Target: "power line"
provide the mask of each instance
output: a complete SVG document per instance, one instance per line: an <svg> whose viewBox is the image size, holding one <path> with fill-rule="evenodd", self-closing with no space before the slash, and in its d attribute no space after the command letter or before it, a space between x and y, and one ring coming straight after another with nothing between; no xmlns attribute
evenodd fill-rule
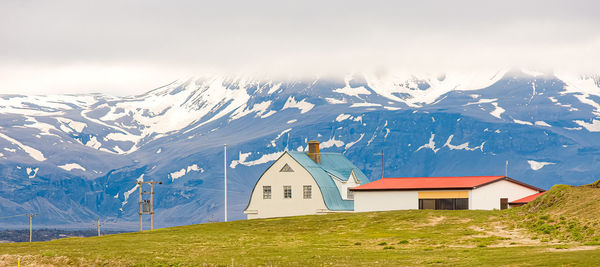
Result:
<svg viewBox="0 0 600 267"><path fill-rule="evenodd" d="M0 219L10 218L24 216L28 216L28 214L17 214L19 215L6 216L0 217Z"/></svg>

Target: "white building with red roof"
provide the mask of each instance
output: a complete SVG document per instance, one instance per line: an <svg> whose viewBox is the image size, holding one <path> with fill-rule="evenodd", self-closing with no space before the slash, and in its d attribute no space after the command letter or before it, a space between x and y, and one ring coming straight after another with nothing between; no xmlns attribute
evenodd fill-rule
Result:
<svg viewBox="0 0 600 267"><path fill-rule="evenodd" d="M471 209L481 210L504 209L508 208L510 202L522 199L545 191L545 190L513 179L505 176L470 176L466 177L420 177L386 178L352 188L354 199L354 212L397 210L420 209L433 209L448 210Z"/></svg>

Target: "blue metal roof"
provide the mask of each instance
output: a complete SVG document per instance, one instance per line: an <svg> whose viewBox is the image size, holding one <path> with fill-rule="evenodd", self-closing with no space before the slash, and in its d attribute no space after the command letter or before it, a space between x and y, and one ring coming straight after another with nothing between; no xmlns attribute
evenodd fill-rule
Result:
<svg viewBox="0 0 600 267"><path fill-rule="evenodd" d="M315 162L304 153L302 152L289 151L288 153L313 176L323 196L324 202L329 210L354 210L354 204L353 200L343 200L335 183L329 174L333 175L340 179L340 180L347 181L352 171L354 171L356 177L361 185L369 181L368 180L364 173L348 160L345 156L340 153L321 153L321 163L319 164Z"/></svg>

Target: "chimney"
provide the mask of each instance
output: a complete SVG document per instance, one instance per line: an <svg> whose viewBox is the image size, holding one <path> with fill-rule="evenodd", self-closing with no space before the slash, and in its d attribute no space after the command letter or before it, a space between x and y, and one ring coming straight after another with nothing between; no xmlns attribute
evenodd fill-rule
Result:
<svg viewBox="0 0 600 267"><path fill-rule="evenodd" d="M319 141L318 141L313 140L308 142L309 147L309 151L307 154L307 156L311 158L314 161L319 164L321 163L321 156L319 150Z"/></svg>

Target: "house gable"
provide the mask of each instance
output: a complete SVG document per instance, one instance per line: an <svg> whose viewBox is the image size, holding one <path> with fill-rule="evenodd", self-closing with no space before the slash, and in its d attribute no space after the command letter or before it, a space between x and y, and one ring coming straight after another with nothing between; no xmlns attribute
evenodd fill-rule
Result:
<svg viewBox="0 0 600 267"><path fill-rule="evenodd" d="M284 152L272 165L268 167L258 180L253 189L247 206L244 212L251 218L277 217L309 214L313 214L327 210L320 188L310 173L301 166L295 159L290 156L288 152ZM270 186L271 190L271 198L267 199L263 198L263 186ZM310 186L311 196L308 200L304 198L304 186ZM284 198L284 186L289 186L291 190L291 198ZM294 171L283 171L290 169Z"/></svg>

